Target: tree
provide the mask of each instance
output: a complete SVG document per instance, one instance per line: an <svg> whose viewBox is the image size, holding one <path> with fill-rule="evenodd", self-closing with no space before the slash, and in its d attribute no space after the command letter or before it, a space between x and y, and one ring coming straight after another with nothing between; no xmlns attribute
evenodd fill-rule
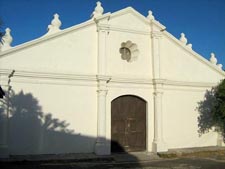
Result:
<svg viewBox="0 0 225 169"><path fill-rule="evenodd" d="M221 133L223 137L224 143L225 141L225 79L224 79L215 87L213 87L210 91L208 90L205 95L205 99L203 101L199 102L199 104L197 108L200 114L198 118L199 133L202 134L207 132L212 129L213 129L216 131Z"/></svg>

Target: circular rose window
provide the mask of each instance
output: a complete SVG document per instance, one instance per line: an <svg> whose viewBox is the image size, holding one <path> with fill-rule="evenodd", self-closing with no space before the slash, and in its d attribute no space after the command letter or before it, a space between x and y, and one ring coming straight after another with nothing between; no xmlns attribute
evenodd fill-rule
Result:
<svg viewBox="0 0 225 169"><path fill-rule="evenodd" d="M139 54L139 50L137 49L137 45L131 42L132 41L129 41L121 43L121 47L119 51L120 51L121 57L122 59L128 61L126 62L131 62L136 60Z"/></svg>

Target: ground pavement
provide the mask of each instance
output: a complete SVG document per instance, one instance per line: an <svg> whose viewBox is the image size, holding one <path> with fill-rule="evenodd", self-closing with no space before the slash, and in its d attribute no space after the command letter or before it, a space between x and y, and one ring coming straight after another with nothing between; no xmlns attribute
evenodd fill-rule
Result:
<svg viewBox="0 0 225 169"><path fill-rule="evenodd" d="M216 150L212 149L202 151L190 150L171 151L167 153L155 154L143 153L119 154L115 154L108 156L100 157L93 154L81 154L53 155L31 156L13 156L9 159L4 159L0 161L0 169L88 169L122 169L126 168L135 169L225 169L225 149Z"/></svg>

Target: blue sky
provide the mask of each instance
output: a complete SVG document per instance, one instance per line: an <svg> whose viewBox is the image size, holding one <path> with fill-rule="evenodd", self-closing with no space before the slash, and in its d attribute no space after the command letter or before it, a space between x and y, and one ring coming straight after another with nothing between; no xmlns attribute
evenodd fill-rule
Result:
<svg viewBox="0 0 225 169"><path fill-rule="evenodd" d="M221 63L225 66L225 0L101 0L104 9L104 13L109 12L114 12L123 8L131 6L146 17L148 10L152 10L155 18L168 28L166 30L179 39L181 32L184 32L189 42L193 44L193 50L208 59L211 52L215 53L219 63ZM0 0L0 17L3 22L3 30L7 27L11 28L14 40L12 45L14 46L34 39L39 37L46 33L47 27L51 21L54 13L58 13L62 22L62 29L81 23L89 19L91 14L95 7L96 0Z"/></svg>

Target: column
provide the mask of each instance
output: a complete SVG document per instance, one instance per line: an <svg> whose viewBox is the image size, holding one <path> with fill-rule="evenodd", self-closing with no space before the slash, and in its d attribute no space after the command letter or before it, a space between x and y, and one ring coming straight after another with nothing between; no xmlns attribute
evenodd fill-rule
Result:
<svg viewBox="0 0 225 169"><path fill-rule="evenodd" d="M97 42L98 46L98 75L105 75L106 73L106 68L107 50L108 42L109 26L107 25L103 25L99 24L98 26L97 24L98 36L98 44Z"/></svg>
<svg viewBox="0 0 225 169"><path fill-rule="evenodd" d="M107 45L108 39L107 41L109 31L109 27L107 25L103 25L97 24L98 36L98 63L97 73L98 71L97 80L98 84L97 97L97 136L95 148L95 153L98 155L109 155L110 153L110 147L107 143L106 138L106 98L108 89L107 88L107 82L108 82L110 78L105 75L106 73L106 69L107 49Z"/></svg>
<svg viewBox="0 0 225 169"><path fill-rule="evenodd" d="M151 35L152 39L152 47L153 67L153 75L154 95L154 133L153 148L153 152L161 152L168 151L166 144L164 141L163 136L163 112L162 108L163 86L163 81L164 81L161 76L161 67L160 62L161 64L160 53L160 47L162 35L163 34L159 31L153 31Z"/></svg>
<svg viewBox="0 0 225 169"><path fill-rule="evenodd" d="M97 115L97 136L95 148L95 153L98 155L109 155L110 153L110 148L106 140L106 104L107 88L107 84L108 78L104 77L98 77L98 96L97 100L98 104Z"/></svg>
<svg viewBox="0 0 225 169"><path fill-rule="evenodd" d="M152 48L153 64L153 78L156 79L160 79L161 75L160 58L160 44L162 36L161 32L157 31L153 31L151 35L152 37Z"/></svg>
<svg viewBox="0 0 225 169"><path fill-rule="evenodd" d="M162 87L162 84L156 84L156 89L154 93L154 133L153 148L153 152L163 152L168 151L166 144L164 141L163 136L163 125L162 121L163 121L162 117L163 117L162 105L162 101L163 91L161 87Z"/></svg>

